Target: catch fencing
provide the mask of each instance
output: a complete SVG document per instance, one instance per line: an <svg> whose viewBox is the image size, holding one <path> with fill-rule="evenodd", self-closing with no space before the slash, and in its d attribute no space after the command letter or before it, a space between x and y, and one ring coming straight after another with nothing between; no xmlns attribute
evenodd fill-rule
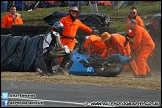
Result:
<svg viewBox="0 0 162 108"><path fill-rule="evenodd" d="M92 2L88 1L1 1L1 12L8 12L9 10L9 6L14 5L17 7L17 11L27 11L32 9L33 10L37 8L49 8L60 7L60 11L61 11L61 7L68 7L77 6L81 12L97 12L101 12L106 13L107 9L108 9L114 12L114 10L116 14L119 15L120 11L121 13L120 9L129 6L137 6L142 5L144 7L152 7L153 4L157 3L156 10L162 11L161 10L161 1L96 1L94 5ZM89 7L89 8L82 10L82 7ZM100 10L101 6L102 7L105 7L101 9L103 10ZM143 12L148 10L143 9ZM96 3L96 7L95 5Z"/></svg>

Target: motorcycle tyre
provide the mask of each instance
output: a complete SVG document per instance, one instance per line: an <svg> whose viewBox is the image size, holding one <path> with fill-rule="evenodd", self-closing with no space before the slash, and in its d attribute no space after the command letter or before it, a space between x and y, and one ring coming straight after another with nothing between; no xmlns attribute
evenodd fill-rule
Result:
<svg viewBox="0 0 162 108"><path fill-rule="evenodd" d="M97 69L95 69L96 75L97 76L110 77L115 77L121 73L123 69L123 66L119 63L114 63L111 65L116 64L117 66L117 67L113 69L107 70L106 69L102 71L102 69L101 68Z"/></svg>

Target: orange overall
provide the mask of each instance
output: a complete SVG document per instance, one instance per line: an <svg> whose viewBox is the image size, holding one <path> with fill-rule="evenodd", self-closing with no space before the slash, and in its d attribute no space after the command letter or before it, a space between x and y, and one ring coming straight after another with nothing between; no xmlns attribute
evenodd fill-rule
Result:
<svg viewBox="0 0 162 108"><path fill-rule="evenodd" d="M130 44L129 42L131 50L133 46L134 37L133 39L134 35L135 35L133 30L130 30L129 23L129 22L131 19L129 15L126 21L126 31L129 36ZM135 18L136 22L137 20L137 25L140 25L138 26L144 27L144 23L142 19L137 15ZM130 32L129 33L129 31L130 31Z"/></svg>
<svg viewBox="0 0 162 108"><path fill-rule="evenodd" d="M129 58L130 54L130 47L128 42L126 45L124 45L126 41L126 38L123 36L119 34L112 34L112 36L109 42L106 42L105 40L106 49L101 55L102 59L103 58L110 56L114 54L120 54L124 56L128 56Z"/></svg>
<svg viewBox="0 0 162 108"><path fill-rule="evenodd" d="M23 24L22 18L21 18L17 13L15 18L14 18L9 14L11 13L9 13L5 15L2 20L1 27L10 27L14 24Z"/></svg>
<svg viewBox="0 0 162 108"><path fill-rule="evenodd" d="M73 50L76 42L75 35L76 37L76 33L78 29L79 28L86 32L91 33L92 33L92 29L85 25L78 19L76 19L73 23L70 17L70 15L69 15L67 16L66 16L61 19L60 18L60 22L64 25L64 30L62 34L62 36L65 36L70 38L72 39L64 38L61 37L61 40L62 44L67 45L70 50Z"/></svg>
<svg viewBox="0 0 162 108"><path fill-rule="evenodd" d="M84 42L84 46L82 47L87 48L88 48L88 51L89 55L93 53L95 53L101 55L106 48L105 43L103 42L101 42L101 37L100 37L96 35L90 35L86 41Z"/></svg>
<svg viewBox="0 0 162 108"><path fill-rule="evenodd" d="M149 56L150 55L151 55L155 47L155 44L152 39L148 32L143 27L136 25L135 29L134 30L135 34L134 41L133 50L135 50L136 56L135 60L138 70L137 72L136 70L136 74L139 75L146 75L146 72L151 69L149 68L146 61Z"/></svg>
<svg viewBox="0 0 162 108"><path fill-rule="evenodd" d="M60 22L64 25L64 29L61 37L60 38L61 42L63 45L67 45L70 50L73 50L76 43L76 38L75 40L77 29L78 31L78 28L82 29L82 30L91 34L92 33L92 29L85 25L78 19L74 20L76 21L71 21L73 20L69 17L71 16L69 15L67 16L66 16L61 19L60 18ZM61 61L63 60L59 58L59 61Z"/></svg>
<svg viewBox="0 0 162 108"><path fill-rule="evenodd" d="M133 29L132 31L129 26L129 22L131 19L130 15L129 15L126 21L126 31L129 36L128 39L129 37L129 41L130 49L134 48L133 47L135 33ZM130 65L125 66L124 68L126 69L130 69L130 67L133 72L135 76L137 74L135 74L138 69L137 70L136 64L134 60L132 60L130 64ZM144 27L144 23L142 19L137 15L136 14L135 20L137 21L137 25L142 26L140 27Z"/></svg>

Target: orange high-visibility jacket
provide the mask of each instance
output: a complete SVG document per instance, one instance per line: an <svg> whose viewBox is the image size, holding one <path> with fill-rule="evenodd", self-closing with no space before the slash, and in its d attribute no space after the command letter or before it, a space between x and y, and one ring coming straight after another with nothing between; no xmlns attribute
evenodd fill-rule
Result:
<svg viewBox="0 0 162 108"><path fill-rule="evenodd" d="M73 23L72 20L70 17L70 15L69 15L67 16L66 16L61 19L60 20L61 24L62 22L64 26L64 29L62 35L71 37L75 37L76 35L76 33L78 29L79 28L86 32L91 33L92 33L92 29L85 25L78 19L76 19Z"/></svg>
<svg viewBox="0 0 162 108"><path fill-rule="evenodd" d="M134 37L134 32L132 30L132 33L129 33L130 27L129 26L129 22L131 19L129 15L126 21L126 31L130 37L131 36ZM142 26L140 27L144 27L144 23L142 19L137 15L135 18L136 22L137 20L137 25Z"/></svg>
<svg viewBox="0 0 162 108"><path fill-rule="evenodd" d="M2 20L1 27L10 27L14 24L23 24L22 17L21 19L20 15L16 14L16 18L14 21L14 18L9 14L11 13L9 13L5 15Z"/></svg>
<svg viewBox="0 0 162 108"><path fill-rule="evenodd" d="M134 41L133 50L137 51L136 52L136 55L140 50L141 46L147 45L150 44L155 44L152 39L148 32L147 31L147 30L140 26L136 25L135 30L134 28L135 34Z"/></svg>
<svg viewBox="0 0 162 108"><path fill-rule="evenodd" d="M128 42L125 47L124 44L126 42L126 38L123 36L119 34L112 34L112 37L110 41L108 42L105 41L106 49L102 54L101 57L104 58L110 56L114 54L120 54L124 56L129 56L130 49L129 44Z"/></svg>
<svg viewBox="0 0 162 108"><path fill-rule="evenodd" d="M88 48L89 54L95 53L100 55L100 54L104 53L103 52L106 48L105 44L103 44L105 43L100 41L101 39L102 38L96 35L90 35L86 41L85 41L83 46L84 48Z"/></svg>

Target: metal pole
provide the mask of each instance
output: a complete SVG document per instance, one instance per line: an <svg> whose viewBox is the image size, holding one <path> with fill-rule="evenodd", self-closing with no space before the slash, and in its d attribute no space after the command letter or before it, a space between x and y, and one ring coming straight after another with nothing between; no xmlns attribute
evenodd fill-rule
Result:
<svg viewBox="0 0 162 108"><path fill-rule="evenodd" d="M119 8L117 8L117 17L119 13ZM117 3L117 7L119 7L119 2L118 4L119 0Z"/></svg>
<svg viewBox="0 0 162 108"><path fill-rule="evenodd" d="M15 1L13 1L13 5L15 5Z"/></svg>
<svg viewBox="0 0 162 108"><path fill-rule="evenodd" d="M159 6L160 8L160 12L161 10L161 1L160 1L159 5L160 4Z"/></svg>
<svg viewBox="0 0 162 108"><path fill-rule="evenodd" d="M25 11L26 6L25 8L26 2L27 1L22 1L22 7L21 18L22 18L23 11Z"/></svg>
<svg viewBox="0 0 162 108"><path fill-rule="evenodd" d="M78 8L81 13L81 1L77 1L78 5Z"/></svg>
<svg viewBox="0 0 162 108"><path fill-rule="evenodd" d="M119 9L122 5L124 2L125 1L117 1L117 7L116 5L117 11L117 15L119 15Z"/></svg>

